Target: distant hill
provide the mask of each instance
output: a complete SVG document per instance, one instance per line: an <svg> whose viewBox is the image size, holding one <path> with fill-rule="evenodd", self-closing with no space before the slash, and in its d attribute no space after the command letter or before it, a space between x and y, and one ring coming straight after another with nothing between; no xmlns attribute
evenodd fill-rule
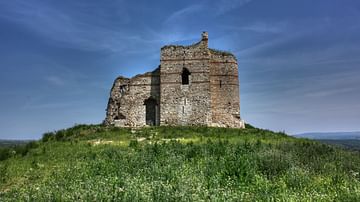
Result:
<svg viewBox="0 0 360 202"><path fill-rule="evenodd" d="M334 145L341 147L345 149L353 150L358 151L360 151L360 140L354 139L344 139L340 140L332 139L325 139L321 140L316 140L324 143Z"/></svg>
<svg viewBox="0 0 360 202"><path fill-rule="evenodd" d="M347 149L353 150L360 151L360 132L324 132L322 133L306 133L295 135L295 137L306 138L315 140L324 143L342 147L342 148Z"/></svg>
<svg viewBox="0 0 360 202"><path fill-rule="evenodd" d="M79 125L72 128L44 134L41 140L18 146L0 148L0 201L360 201L360 154L311 140L291 137L283 133L249 127L242 129L199 127L151 127L135 129L106 127L99 125Z"/></svg>
<svg viewBox="0 0 360 202"><path fill-rule="evenodd" d="M0 139L0 147L8 147L13 146L26 144L27 143L31 141L29 140L4 140Z"/></svg>
<svg viewBox="0 0 360 202"><path fill-rule="evenodd" d="M294 135L296 137L306 138L313 139L319 139L336 140L345 140L356 139L360 140L360 132L324 132L318 133L314 132L316 133L306 133Z"/></svg>

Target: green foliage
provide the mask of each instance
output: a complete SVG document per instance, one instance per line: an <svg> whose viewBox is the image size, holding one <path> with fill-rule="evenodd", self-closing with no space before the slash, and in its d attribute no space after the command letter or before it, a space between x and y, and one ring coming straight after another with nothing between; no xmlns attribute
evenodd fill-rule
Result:
<svg viewBox="0 0 360 202"><path fill-rule="evenodd" d="M291 138L282 132L277 133L252 127L245 129L235 129L200 127L151 127L134 130L119 128L106 127L99 125L78 125L68 129L44 134L41 141L29 143L21 148L0 149L0 188L0 201L18 200L23 201L360 201L360 155L356 152L351 152L309 140Z"/></svg>
<svg viewBox="0 0 360 202"><path fill-rule="evenodd" d="M9 148L5 147L0 147L0 161L2 161L8 159L11 155L11 150Z"/></svg>
<svg viewBox="0 0 360 202"><path fill-rule="evenodd" d="M255 127L248 123L245 123L245 128L248 129L255 129Z"/></svg>
<svg viewBox="0 0 360 202"><path fill-rule="evenodd" d="M136 148L137 148L139 144L137 140L131 140L129 144L129 147Z"/></svg>
<svg viewBox="0 0 360 202"><path fill-rule="evenodd" d="M24 156L32 149L34 149L38 147L39 143L35 141L31 141L27 143L26 144L10 146L11 147L0 147L0 161L6 160L7 159L14 155L17 155Z"/></svg>

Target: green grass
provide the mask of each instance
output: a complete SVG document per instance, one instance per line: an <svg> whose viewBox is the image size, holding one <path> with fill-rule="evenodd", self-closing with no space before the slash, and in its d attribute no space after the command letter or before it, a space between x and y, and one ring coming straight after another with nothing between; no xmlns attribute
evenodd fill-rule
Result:
<svg viewBox="0 0 360 202"><path fill-rule="evenodd" d="M313 141L293 138L281 133L249 127L245 129L235 129L196 127L155 127L136 130L116 128L108 128L98 125L80 125L69 129L44 134L43 139L26 145L4 149L7 154L0 163L0 201L141 201L308 201L360 201L360 156L358 152L352 152Z"/></svg>

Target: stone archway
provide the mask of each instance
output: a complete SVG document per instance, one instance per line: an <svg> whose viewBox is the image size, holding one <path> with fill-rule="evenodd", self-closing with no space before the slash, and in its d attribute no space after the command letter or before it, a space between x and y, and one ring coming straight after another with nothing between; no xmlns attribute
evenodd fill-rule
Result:
<svg viewBox="0 0 360 202"><path fill-rule="evenodd" d="M150 97L144 101L145 108L146 125L153 126L158 125L157 120L157 116L158 106L157 101L153 98Z"/></svg>

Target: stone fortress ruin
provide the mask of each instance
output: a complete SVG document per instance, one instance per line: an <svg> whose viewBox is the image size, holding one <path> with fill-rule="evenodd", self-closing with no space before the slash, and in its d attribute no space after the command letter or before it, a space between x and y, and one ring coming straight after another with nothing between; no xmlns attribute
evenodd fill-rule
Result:
<svg viewBox="0 0 360 202"><path fill-rule="evenodd" d="M240 117L240 102L239 87L238 66L236 58L233 54L208 48L208 33L203 31L201 41L190 46L168 45L161 48L161 54L160 65L154 71L128 78L120 76L115 80L111 90L107 108L106 118L103 122L107 125L113 125L121 127L140 127L148 125L152 126L165 125L196 125L222 127L245 128L244 122Z"/></svg>

